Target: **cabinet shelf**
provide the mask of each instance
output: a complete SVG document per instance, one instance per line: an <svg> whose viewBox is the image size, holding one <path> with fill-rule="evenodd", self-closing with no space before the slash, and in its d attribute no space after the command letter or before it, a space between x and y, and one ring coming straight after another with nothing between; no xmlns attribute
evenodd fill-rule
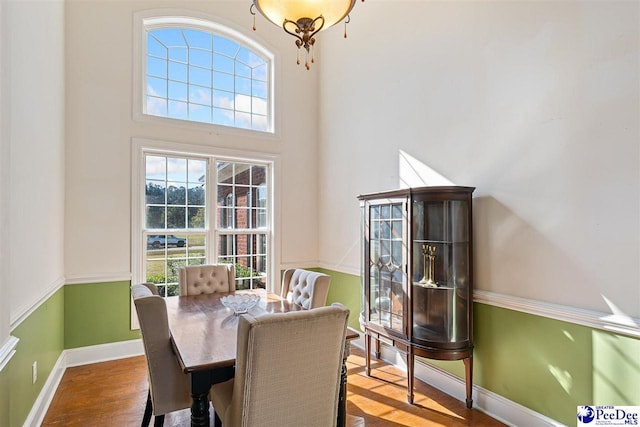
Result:
<svg viewBox="0 0 640 427"><path fill-rule="evenodd" d="M389 343L406 353L408 377L407 397L409 402L413 403L414 356L443 360L464 360L466 376L467 406L471 407L473 336L472 201L473 187L448 186L413 188L368 194L359 196L362 216L362 303L363 311L360 316L361 325L365 333L366 359L366 373L370 374L371 341L375 339L375 357L380 356L380 342Z"/></svg>

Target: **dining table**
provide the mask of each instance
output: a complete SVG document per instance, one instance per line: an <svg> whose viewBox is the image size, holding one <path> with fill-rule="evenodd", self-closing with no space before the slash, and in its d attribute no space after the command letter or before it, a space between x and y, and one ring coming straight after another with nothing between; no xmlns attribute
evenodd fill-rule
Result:
<svg viewBox="0 0 640 427"><path fill-rule="evenodd" d="M182 370L191 377L191 426L208 426L210 421L209 402L209 392L211 385L231 379L234 375L236 354L238 315L224 305L221 300L226 295L250 292L260 295L259 302L249 310L249 314L256 316L266 313L283 313L305 309L300 306L264 289L256 289L231 292L167 297L166 303L172 346ZM346 425L346 394L347 378L346 359L349 354L349 342L360 336L355 330L348 328L346 336L339 397L337 426L342 427Z"/></svg>

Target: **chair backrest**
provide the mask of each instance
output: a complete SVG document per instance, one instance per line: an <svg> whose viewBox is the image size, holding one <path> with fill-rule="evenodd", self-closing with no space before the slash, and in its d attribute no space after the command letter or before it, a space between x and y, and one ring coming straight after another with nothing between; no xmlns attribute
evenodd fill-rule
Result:
<svg viewBox="0 0 640 427"><path fill-rule="evenodd" d="M257 317L242 315L239 320L235 378L231 401L223 419L223 426L248 426L275 427L301 425L308 426L332 426L336 423L341 371L349 309L337 304L329 307L293 312L261 315Z"/></svg>
<svg viewBox="0 0 640 427"><path fill-rule="evenodd" d="M325 274L301 269L289 269L284 272L281 291L281 297L286 299L306 309L310 309L325 306L330 285L331 277Z"/></svg>
<svg viewBox="0 0 640 427"><path fill-rule="evenodd" d="M139 321L148 368L150 392L152 400L153 412L155 416L190 407L191 403L190 392L191 387L189 375L183 373L172 347L165 300L157 294L157 288L151 284L136 284L131 286L132 295Z"/></svg>
<svg viewBox="0 0 640 427"><path fill-rule="evenodd" d="M179 286L181 295L190 295L209 294L219 292L230 292L235 291L235 268L233 264L220 264L218 265L201 265L185 267L179 270Z"/></svg>

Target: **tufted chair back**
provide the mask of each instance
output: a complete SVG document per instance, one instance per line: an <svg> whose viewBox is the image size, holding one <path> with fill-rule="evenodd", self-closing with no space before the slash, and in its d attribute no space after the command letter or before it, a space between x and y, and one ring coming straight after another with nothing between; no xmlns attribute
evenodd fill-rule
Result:
<svg viewBox="0 0 640 427"><path fill-rule="evenodd" d="M208 294L220 292L230 292L235 291L235 268L233 264L221 264L217 265L206 265L190 266L180 269L179 274L180 295L191 295Z"/></svg>
<svg viewBox="0 0 640 427"><path fill-rule="evenodd" d="M155 417L155 426L161 426L164 420L164 414L190 407L191 403L190 391L191 387L189 375L183 373L172 347L165 300L158 295L157 288L152 284L135 284L131 286L131 293L139 320L143 344L148 367L149 393L142 424L144 426L148 426L152 413Z"/></svg>
<svg viewBox="0 0 640 427"><path fill-rule="evenodd" d="M286 299L306 309L310 309L325 306L331 279L330 276L324 274L301 269L289 269L284 272L281 293L281 297Z"/></svg>
<svg viewBox="0 0 640 427"><path fill-rule="evenodd" d="M347 324L349 312L344 306L336 305L312 310L304 310L281 313L265 313L254 317L247 313L238 318L236 368L234 380L212 385L210 395L216 415L215 425L226 427L336 426L341 372Z"/></svg>

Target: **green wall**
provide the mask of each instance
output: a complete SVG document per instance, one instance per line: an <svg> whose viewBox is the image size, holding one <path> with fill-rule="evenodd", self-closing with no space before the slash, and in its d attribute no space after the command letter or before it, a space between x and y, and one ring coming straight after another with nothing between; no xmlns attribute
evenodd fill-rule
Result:
<svg viewBox="0 0 640 427"><path fill-rule="evenodd" d="M640 340L610 333L574 324L479 303L474 303L474 384L500 395L566 425L575 425L577 405L640 405ZM318 269L332 278L328 302L340 301L351 309L350 325L359 330L358 315L360 311L360 280L358 276ZM464 366L462 361L432 361L427 362L464 379Z"/></svg>
<svg viewBox="0 0 640 427"><path fill-rule="evenodd" d="M311 269L331 276L331 282L327 299L327 305L338 302L349 308L350 312L349 321L349 325L360 332L360 327L358 319L361 310L360 281L360 277L349 274L337 272L325 269Z"/></svg>
<svg viewBox="0 0 640 427"><path fill-rule="evenodd" d="M7 366L5 366L4 370L0 372L0 426L10 426L9 397L10 399L9 388L9 372L11 365L11 361Z"/></svg>
<svg viewBox="0 0 640 427"><path fill-rule="evenodd" d="M131 302L129 281L73 285L66 285L65 290L64 331L65 329L64 344L66 349L135 339L140 338L139 330L131 331L130 326L130 314Z"/></svg>
<svg viewBox="0 0 640 427"><path fill-rule="evenodd" d="M9 409L9 423L1 425L16 426L22 426L42 388L64 348L64 311L65 299L64 288L61 288L31 314L11 333L19 339L15 354L7 366L7 373L3 374L1 390L3 403L2 407L7 405ZM36 383L32 385L32 365L34 361L38 362L38 377ZM8 399L5 394L7 391L4 387L8 387ZM0 419L6 418L5 414Z"/></svg>
<svg viewBox="0 0 640 427"><path fill-rule="evenodd" d="M640 405L640 340L568 323L475 302L474 323L475 352L474 357L474 384L491 391L564 424L575 425L577 405ZM12 333L20 339L16 354L0 375L0 426L22 426L52 368L64 349L129 340L139 338L139 331L130 331L130 298L128 281L64 286L17 327ZM324 269L315 269L331 276L332 280L327 303L340 302L351 310L349 325L359 330L358 318L360 311L360 280L358 276ZM462 361L443 362L427 361L460 377L465 376ZM37 384L31 385L31 363L38 360L39 371Z"/></svg>

